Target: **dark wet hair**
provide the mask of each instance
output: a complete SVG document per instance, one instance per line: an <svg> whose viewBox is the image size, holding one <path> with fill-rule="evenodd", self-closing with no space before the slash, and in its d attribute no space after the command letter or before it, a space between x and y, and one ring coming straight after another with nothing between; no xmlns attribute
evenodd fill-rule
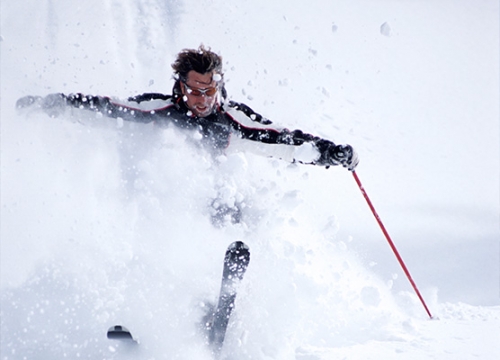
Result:
<svg viewBox="0 0 500 360"><path fill-rule="evenodd" d="M204 74L212 72L222 75L222 57L210 50L210 48L206 49L203 44L197 49L183 49L177 56L177 58L172 65L175 77L179 80L186 81L188 72L192 70L196 71L197 73Z"/></svg>

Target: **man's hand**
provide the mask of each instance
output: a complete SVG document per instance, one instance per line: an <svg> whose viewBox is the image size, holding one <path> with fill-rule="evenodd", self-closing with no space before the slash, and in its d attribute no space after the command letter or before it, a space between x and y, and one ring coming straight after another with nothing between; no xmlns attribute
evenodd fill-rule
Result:
<svg viewBox="0 0 500 360"><path fill-rule="evenodd" d="M58 93L54 93L48 95L44 97L36 96L26 96L21 98L17 100L16 104L16 108L19 110L25 109L34 110L38 110L40 109L47 113L51 117L56 117L63 113L65 109L67 103L66 98L63 94Z"/></svg>
<svg viewBox="0 0 500 360"><path fill-rule="evenodd" d="M316 162L317 165L322 165L328 167L332 165L341 165L346 168L350 171L354 171L359 162L359 159L356 152L354 150L351 145L336 145L332 142L325 140L321 139L321 140L316 141L316 146L320 154L320 158Z"/></svg>
<svg viewBox="0 0 500 360"><path fill-rule="evenodd" d="M357 154L354 150L351 145L338 145L334 147L334 152L333 156L336 160L350 171L354 171L357 166L359 162L359 159Z"/></svg>

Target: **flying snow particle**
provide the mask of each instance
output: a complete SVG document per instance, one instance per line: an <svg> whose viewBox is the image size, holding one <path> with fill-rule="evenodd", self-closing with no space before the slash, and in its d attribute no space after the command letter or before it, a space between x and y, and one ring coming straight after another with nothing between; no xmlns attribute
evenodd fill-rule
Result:
<svg viewBox="0 0 500 360"><path fill-rule="evenodd" d="M278 81L279 86L288 86L290 84L290 80L288 78L284 78L284 79Z"/></svg>
<svg viewBox="0 0 500 360"><path fill-rule="evenodd" d="M390 37L392 34L392 30L390 26L387 22L384 22L380 27L380 33L385 36Z"/></svg>
<svg viewBox="0 0 500 360"><path fill-rule="evenodd" d="M332 23L332 25L331 29L333 33L337 32L338 28L338 26L334 23Z"/></svg>

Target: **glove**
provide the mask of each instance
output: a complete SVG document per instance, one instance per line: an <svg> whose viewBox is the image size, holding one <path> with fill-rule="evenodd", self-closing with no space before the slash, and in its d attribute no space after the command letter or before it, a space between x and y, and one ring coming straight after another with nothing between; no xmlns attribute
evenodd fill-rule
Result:
<svg viewBox="0 0 500 360"><path fill-rule="evenodd" d="M354 150L351 145L335 145L333 142L326 140L321 139L315 142L317 148L320 153L320 158L314 163L318 165L322 165L327 167L332 166L341 165L351 171L355 169L359 162L357 154Z"/></svg>
<svg viewBox="0 0 500 360"><path fill-rule="evenodd" d="M353 148L349 145L337 145L334 150L333 156L341 163L343 167L347 168L350 171L354 171L359 163L359 159L357 154Z"/></svg>
<svg viewBox="0 0 500 360"><path fill-rule="evenodd" d="M65 95L58 93L53 93L55 94L50 94L44 97L36 96L26 96L21 98L17 100L16 105L16 109L21 110L27 109L32 110L38 110L40 109L47 113L51 117L56 117L63 113L67 104Z"/></svg>

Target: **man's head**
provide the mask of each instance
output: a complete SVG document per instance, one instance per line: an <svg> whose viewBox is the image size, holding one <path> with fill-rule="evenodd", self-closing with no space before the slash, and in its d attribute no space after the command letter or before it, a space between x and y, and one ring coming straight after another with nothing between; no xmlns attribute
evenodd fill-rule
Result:
<svg viewBox="0 0 500 360"><path fill-rule="evenodd" d="M197 116L204 117L210 115L217 104L218 94L222 84L222 58L202 45L197 49L185 49L179 53L176 60L172 65L176 77L186 106Z"/></svg>

